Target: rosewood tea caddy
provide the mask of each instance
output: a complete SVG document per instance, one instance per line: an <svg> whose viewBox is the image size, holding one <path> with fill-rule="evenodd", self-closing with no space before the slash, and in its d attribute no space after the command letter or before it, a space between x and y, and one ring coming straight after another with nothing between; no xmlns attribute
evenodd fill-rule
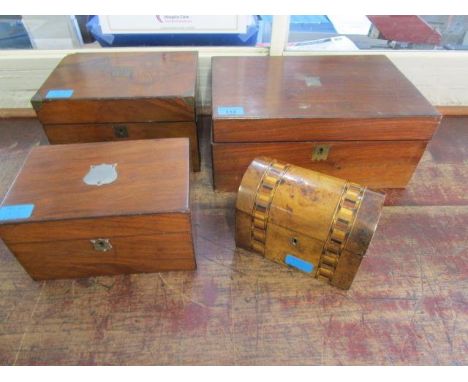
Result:
<svg viewBox="0 0 468 382"><path fill-rule="evenodd" d="M187 138L40 146L33 148L0 207L0 237L29 274L36 280L71 278L129 273L154 272L173 270L192 270L196 267L193 247L189 195L189 142Z"/></svg>
<svg viewBox="0 0 468 382"><path fill-rule="evenodd" d="M79 143L141 139L189 137L191 146L191 158L193 169L198 171L200 167L197 128L196 100L197 52L101 52L99 53L78 53L66 56L58 65L33 97L31 102L51 144Z"/></svg>

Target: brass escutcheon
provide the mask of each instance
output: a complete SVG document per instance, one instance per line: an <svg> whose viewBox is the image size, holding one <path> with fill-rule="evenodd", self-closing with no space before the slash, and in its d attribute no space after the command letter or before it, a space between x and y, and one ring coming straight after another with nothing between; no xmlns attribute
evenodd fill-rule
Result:
<svg viewBox="0 0 468 382"><path fill-rule="evenodd" d="M112 246L109 239L106 239L100 238L98 239L90 240L92 244L94 249L99 252L106 252L113 248L112 247Z"/></svg>
<svg viewBox="0 0 468 382"><path fill-rule="evenodd" d="M330 150L330 146L328 145L317 145L319 146L315 146L312 153L312 158L310 158L314 161L326 160L328 156Z"/></svg>

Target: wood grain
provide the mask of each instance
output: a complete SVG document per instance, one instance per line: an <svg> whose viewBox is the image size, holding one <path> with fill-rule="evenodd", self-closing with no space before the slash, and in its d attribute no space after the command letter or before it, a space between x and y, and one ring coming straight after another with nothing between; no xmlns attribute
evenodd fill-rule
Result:
<svg viewBox="0 0 468 382"><path fill-rule="evenodd" d="M37 118L36 115L35 111L31 108L0 108L0 119L9 119L16 118L20 119L25 118Z"/></svg>
<svg viewBox="0 0 468 382"><path fill-rule="evenodd" d="M448 106L441 105L440 106L436 106L436 108L439 112L441 114L445 116L468 116L468 106L464 105L455 106L455 105L451 106L447 105Z"/></svg>
<svg viewBox="0 0 468 382"><path fill-rule="evenodd" d="M272 142L333 140L352 141L361 140L366 141L381 140L385 141L416 140L430 140L437 128L440 121L439 117L418 117L413 118L404 118L340 119L329 118L325 119L316 118L312 119L305 118L301 119L294 118L272 119L223 119L213 120L213 141L217 143L228 142Z"/></svg>
<svg viewBox="0 0 468 382"><path fill-rule="evenodd" d="M261 57L213 57L212 65L213 119L240 119L323 118L333 118L350 119L414 117L418 116L437 117L438 113L434 108L414 86L394 65L389 59L382 55L333 56ZM218 112L219 106L242 106L245 112L240 116L225 115Z"/></svg>
<svg viewBox="0 0 468 382"><path fill-rule="evenodd" d="M41 146L32 149L23 167L3 202L3 205L25 204L32 203L36 206L26 224L30 222L113 216L189 211L189 142L185 137L159 140L141 140L125 142L106 142L66 145ZM83 180L92 165L99 165L103 163L116 164L117 178L113 183L97 187L87 185Z"/></svg>
<svg viewBox="0 0 468 382"><path fill-rule="evenodd" d="M429 140L439 125L440 116L436 110L385 56L374 55L368 56L262 57L215 57L212 62L213 104L213 142L251 142L333 140ZM234 115L220 111L224 107L241 107L241 112Z"/></svg>
<svg viewBox="0 0 468 382"><path fill-rule="evenodd" d="M268 259L283 265L287 265L287 257L292 256L306 262L311 268L304 273L342 289L349 289L374 233L383 205L385 195L365 188L357 184L265 157L257 157L249 166L242 179L237 196L236 205L236 246L258 253Z"/></svg>
<svg viewBox="0 0 468 382"><path fill-rule="evenodd" d="M187 216L183 213L172 213L168 214L153 214L129 216L116 216L94 219L96 218L88 218L64 220L57 220L34 222L19 224L6 224L0 225L0 233L3 241L9 244L16 243L38 243L43 242L85 239L98 236L106 237L115 236L117 231L122 236L132 236L158 234L156 235L172 234L189 231Z"/></svg>
<svg viewBox="0 0 468 382"><path fill-rule="evenodd" d="M196 268L190 228L187 232L154 234L147 236L121 236L122 231L116 230L112 236L104 237L111 243L112 247L108 252L98 252L94 249L90 239L104 238L98 230L91 236L85 239L56 241L52 233L48 235L49 241L37 242L30 242L7 244L9 248L32 278L36 280L62 279L79 278L103 275L113 275L139 273L151 273L165 271L192 270Z"/></svg>
<svg viewBox="0 0 468 382"><path fill-rule="evenodd" d="M466 228L468 224L468 201L467 197L468 119L448 117L442 123L403 195L389 195L377 231L350 290L344 292L269 261L254 253L235 249L234 236L235 193L212 192L212 185L208 119L202 131L202 172L193 175L192 212L198 271L99 277L76 280L34 282L4 245L0 242L0 365L248 365L466 365L468 336L468 254L466 246ZM0 121L0 195L6 192L23 162L30 146L47 141L37 120Z"/></svg>
<svg viewBox="0 0 468 382"><path fill-rule="evenodd" d="M212 143L214 185L217 191L236 191L244 173L251 161L258 156L267 156L302 167L334 176L367 186L375 188L401 188L407 185L426 147L426 141L364 141L358 142L319 141L315 142L282 142L260 143ZM312 155L314 148L323 145L329 145L330 151L326 160L312 161Z"/></svg>
<svg viewBox="0 0 468 382"><path fill-rule="evenodd" d="M437 129L441 117L436 110L401 72L384 56L377 55L365 56L261 57L217 57L212 60L214 185L218 191L235 191L240 183L241 175L254 157L267 156L368 186L380 188L402 188L407 185L423 153L425 147ZM332 146L329 157L319 162L311 162L311 150L320 142ZM234 113L227 113L222 110L226 108L233 108Z"/></svg>
<svg viewBox="0 0 468 382"><path fill-rule="evenodd" d="M197 54L193 52L146 52L118 53L106 52L104 53L77 53L65 57L47 79L32 99L32 103L42 124L129 122L174 121L195 121L195 93L197 66ZM73 95L67 99L51 99L47 97L48 91L55 89L73 89Z"/></svg>
<svg viewBox="0 0 468 382"><path fill-rule="evenodd" d="M468 183L468 172L466 168L466 158L468 158L468 130L466 124L467 118L448 118L447 124L437 132L422 158L407 188L386 190L387 194L386 205L409 205L416 206L439 205L468 205L468 195L465 191Z"/></svg>
<svg viewBox="0 0 468 382"><path fill-rule="evenodd" d="M44 129L50 144L88 143L92 142L115 141L169 138L188 137L190 141L190 148L192 169L195 171L200 171L200 158L198 140L197 127L195 122L152 122L148 123L136 123L114 124L107 123L97 124L77 124L55 125L45 125ZM126 137L121 137L116 135L115 128L121 129L125 129Z"/></svg>
<svg viewBox="0 0 468 382"><path fill-rule="evenodd" d="M141 99L136 98L130 99L63 100L48 101L37 103L33 97L32 101L38 118L44 125L49 124L61 124L68 123L72 124L95 123L118 123L170 121L191 121L195 120L195 112L193 99L189 98L184 99L177 97L160 99L153 98Z"/></svg>
<svg viewBox="0 0 468 382"><path fill-rule="evenodd" d="M87 277L101 275L195 269L189 202L189 148L187 138L69 145L34 147L2 204L9 205L32 203L35 207L29 219L0 222L0 236L29 274L36 280ZM117 163L117 178L115 182L98 187L85 184L83 178L93 164L97 165L103 163ZM109 241L111 246L107 252L98 252L91 241L101 239Z"/></svg>

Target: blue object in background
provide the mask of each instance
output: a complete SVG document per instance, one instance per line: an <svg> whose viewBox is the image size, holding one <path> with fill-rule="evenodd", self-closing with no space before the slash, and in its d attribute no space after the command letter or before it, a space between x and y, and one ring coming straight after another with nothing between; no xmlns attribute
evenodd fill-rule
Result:
<svg viewBox="0 0 468 382"><path fill-rule="evenodd" d="M32 45L28 34L22 22L21 17L13 16L0 16L0 49L31 49Z"/></svg>
<svg viewBox="0 0 468 382"><path fill-rule="evenodd" d="M333 25L327 16L321 15L290 15L290 32L305 32L328 33L335 34L337 33ZM262 15L261 18L266 22L272 22L272 15Z"/></svg>
<svg viewBox="0 0 468 382"><path fill-rule="evenodd" d="M257 41L257 37L259 29L258 21L258 17L255 17L255 23L249 26L245 34L221 33L180 33L176 34L160 33L145 33L139 34L135 33L119 34L104 34L99 23L99 16L94 16L87 22L87 28L96 40L104 47L153 46L254 46Z"/></svg>

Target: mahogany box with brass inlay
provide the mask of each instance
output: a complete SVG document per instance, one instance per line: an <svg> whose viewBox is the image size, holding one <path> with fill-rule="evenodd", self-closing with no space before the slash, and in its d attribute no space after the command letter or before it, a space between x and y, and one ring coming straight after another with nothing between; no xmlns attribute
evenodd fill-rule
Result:
<svg viewBox="0 0 468 382"><path fill-rule="evenodd" d="M189 141L186 137L169 139L40 146L32 149L24 165L0 207L0 237L30 275L37 280L176 270L193 270L196 266L193 247L189 198Z"/></svg>
<svg viewBox="0 0 468 382"><path fill-rule="evenodd" d="M401 188L407 185L426 147L437 127L441 118L437 111L397 68L384 56L380 55L354 56L262 57L214 57L212 63L213 120L212 127L212 146L214 185L217 190L236 191L243 174L252 160L258 156L267 156L376 188Z"/></svg>
<svg viewBox="0 0 468 382"><path fill-rule="evenodd" d="M200 163L198 144L196 105L197 52L128 52L106 53L79 53L66 56L58 65L33 97L31 102L51 144L74 143L139 139L186 137L190 139L193 170L199 171Z"/></svg>
<svg viewBox="0 0 468 382"><path fill-rule="evenodd" d="M263 157L255 159L248 168L243 177L237 197L236 208L236 244L240 247L257 252L269 259L279 263L289 265L342 289L349 289L372 238L382 210L385 195L368 189L357 184L275 160Z"/></svg>

